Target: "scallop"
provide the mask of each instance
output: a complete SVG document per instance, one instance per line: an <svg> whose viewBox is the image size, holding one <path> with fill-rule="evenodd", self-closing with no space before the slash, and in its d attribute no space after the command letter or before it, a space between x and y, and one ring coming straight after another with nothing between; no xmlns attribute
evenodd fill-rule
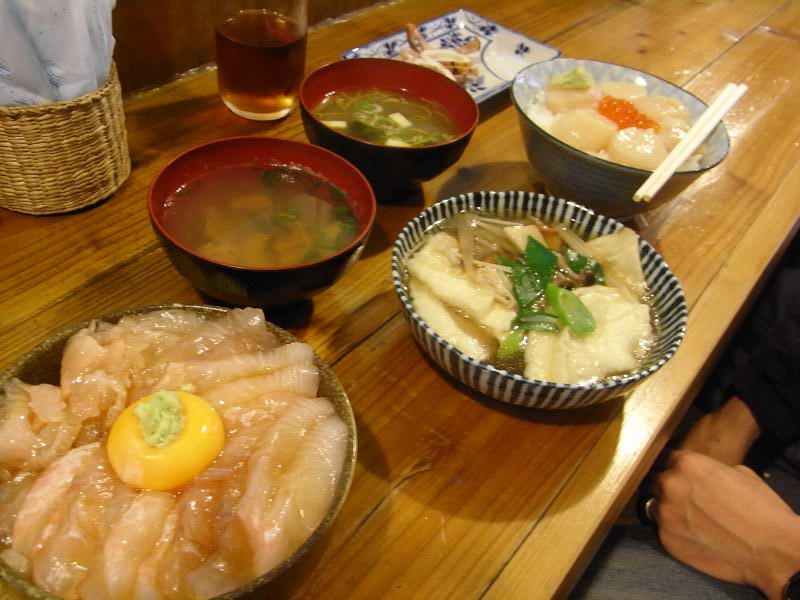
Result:
<svg viewBox="0 0 800 600"><path fill-rule="evenodd" d="M617 130L616 125L610 120L604 117L594 110L586 109L578 109L559 115L555 120L551 128L552 135L567 144L583 151L590 152L597 152L605 148Z"/></svg>
<svg viewBox="0 0 800 600"><path fill-rule="evenodd" d="M652 95L633 99L632 101L639 111L654 120L660 122L670 119L681 119L688 122L690 117L687 109L678 99L673 97L660 95Z"/></svg>
<svg viewBox="0 0 800 600"><path fill-rule="evenodd" d="M610 159L615 162L632 167L649 170L655 169L667 156L667 151L662 141L653 130L644 130L632 127L618 131L611 139L607 149Z"/></svg>
<svg viewBox="0 0 800 600"><path fill-rule="evenodd" d="M594 87L575 89L547 89L545 96L545 100L546 108L554 113L563 113L572 110L582 108L594 108L601 97L600 88Z"/></svg>
<svg viewBox="0 0 800 600"><path fill-rule="evenodd" d="M671 150L683 139L690 128L688 122L682 119L672 118L668 118L660 121L660 127L658 136L664 144L667 150Z"/></svg>
<svg viewBox="0 0 800 600"><path fill-rule="evenodd" d="M601 90L603 95L630 101L647 96L647 90L644 86L631 82L609 81L601 84Z"/></svg>

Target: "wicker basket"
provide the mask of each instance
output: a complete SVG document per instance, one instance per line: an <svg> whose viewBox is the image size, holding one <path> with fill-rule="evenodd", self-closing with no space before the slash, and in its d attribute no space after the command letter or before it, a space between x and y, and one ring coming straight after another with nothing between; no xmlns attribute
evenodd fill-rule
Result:
<svg viewBox="0 0 800 600"><path fill-rule="evenodd" d="M116 67L112 65L109 80L100 88L73 100L44 105L14 107L0 106L0 206L15 211L32 214L51 214L71 211L95 204L113 193L130 174L130 164L121 93Z"/></svg>

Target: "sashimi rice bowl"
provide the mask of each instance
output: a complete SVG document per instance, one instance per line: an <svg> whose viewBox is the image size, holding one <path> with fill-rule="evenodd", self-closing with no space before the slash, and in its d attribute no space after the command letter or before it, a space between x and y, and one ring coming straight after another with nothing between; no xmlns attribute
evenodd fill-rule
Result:
<svg viewBox="0 0 800 600"><path fill-rule="evenodd" d="M349 401L334 374L305 343L265 321L261 310L172 305L143 307L93 319L65 329L31 351L0 375L0 559L0 576L27 595L69 598L233 598L255 591L292 565L326 530L342 506L352 479L356 448L355 422Z"/></svg>
<svg viewBox="0 0 800 600"><path fill-rule="evenodd" d="M626 216L653 208L673 197L701 174L720 163L728 152L729 140L723 123L718 125L695 152L678 169L668 182L668 186L649 203L633 202L633 194L683 138L707 107L701 100L679 87L657 77L628 67L596 61L560 58L530 66L518 73L512 86L512 93L529 159L541 176L548 192L585 205L611 217Z"/></svg>
<svg viewBox="0 0 800 600"><path fill-rule="evenodd" d="M687 306L680 285L656 251L627 226L563 199L524 192L481 192L444 199L426 210L401 231L393 251L393 279L415 338L440 366L468 385L499 400L537 408L564 408L593 404L627 392L665 364L677 349L685 332Z"/></svg>

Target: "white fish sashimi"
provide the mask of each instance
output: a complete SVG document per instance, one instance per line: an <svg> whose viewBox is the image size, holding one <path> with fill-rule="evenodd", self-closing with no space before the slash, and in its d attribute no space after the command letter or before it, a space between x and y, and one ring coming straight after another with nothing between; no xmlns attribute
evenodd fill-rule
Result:
<svg viewBox="0 0 800 600"><path fill-rule="evenodd" d="M260 575L276 565L287 556L289 540L284 531L271 529L265 521L265 516L275 493L277 482L285 466L290 463L302 441L304 434L318 422L335 411L328 399L314 398L292 404L269 430L266 437L259 443L248 462L246 490L236 508L236 518L247 534L254 552L253 559L253 575Z"/></svg>
<svg viewBox="0 0 800 600"><path fill-rule="evenodd" d="M319 525L330 506L340 477L346 451L347 437L348 433L346 425L337 415L332 414L317 424L313 429L306 433L299 449L291 464L279 479L278 486L283 495L292 499L293 514L284 526L293 538L290 546L299 546Z"/></svg>
<svg viewBox="0 0 800 600"><path fill-rule="evenodd" d="M214 598L232 591L251 581L251 577L235 571L231 571L229 563L212 558L207 559L199 568L188 573L186 577L187 587L194 598Z"/></svg>
<svg viewBox="0 0 800 600"><path fill-rule="evenodd" d="M136 580L136 574L139 566L146 556L150 554L161 536L165 520L175 502L173 495L167 492L141 491L129 508L114 525L104 543L102 553L104 564L104 577L106 586L111 598L123 599L131 597Z"/></svg>
<svg viewBox="0 0 800 600"><path fill-rule="evenodd" d="M193 597L188 587L187 580L188 574L198 568L206 558L205 550L198 544L185 538L179 531L161 561L157 578L158 586L164 597L170 600L183 600Z"/></svg>
<svg viewBox="0 0 800 600"><path fill-rule="evenodd" d="M309 398L315 398L319 384L319 369L311 363L302 363L287 367L271 373L239 379L227 384L210 388L204 394L204 398L213 406L220 411L229 406L241 405L274 391L288 391Z"/></svg>
<svg viewBox="0 0 800 600"><path fill-rule="evenodd" d="M63 394L71 414L85 419L112 414L111 423L127 404L127 386L125 381L116 376L101 370L97 370L82 374L79 381L73 382Z"/></svg>
<svg viewBox="0 0 800 600"><path fill-rule="evenodd" d="M264 421L275 421L288 404L304 397L291 392L279 391L268 393L263 396L252 397L248 401L225 407L219 411L226 429L229 434L241 428L248 428Z"/></svg>
<svg viewBox="0 0 800 600"><path fill-rule="evenodd" d="M80 377L85 373L96 370L105 358L106 349L91 335L90 329L87 328L79 331L67 341L62 358L60 379L63 391L68 394L72 385L80 381Z"/></svg>
<svg viewBox="0 0 800 600"><path fill-rule="evenodd" d="M120 337L129 346L136 347L143 352L148 364L188 360L201 355L207 356L222 355L238 352L250 352L277 347L280 343L276 336L267 330L262 310L248 308L231 310L223 315L210 316L190 310L171 309L138 315L129 315L122 318L114 328L99 335Z"/></svg>
<svg viewBox="0 0 800 600"><path fill-rule="evenodd" d="M301 342L293 342L268 351L248 353L240 353L222 359L169 364L161 381L157 384L156 389L179 389L184 383L190 383L195 386L197 394L210 387L245 377L266 374L286 366L313 361L314 353L310 346Z"/></svg>
<svg viewBox="0 0 800 600"><path fill-rule="evenodd" d="M179 515L182 531L186 538L208 548L215 547L216 529L215 524L222 495L224 479L205 480L200 486L196 483L184 490L181 495L178 504Z"/></svg>
<svg viewBox="0 0 800 600"><path fill-rule="evenodd" d="M0 438L2 442L0 446L0 463L8 468L23 470L31 469L37 452L42 447L37 434L31 427L30 411L28 405L29 398L25 384L18 380L12 378L0 392Z"/></svg>
<svg viewBox="0 0 800 600"><path fill-rule="evenodd" d="M245 466L256 444L262 439L273 424L274 420L257 422L251 427L243 428L227 436L226 442L222 450L215 460L199 475L192 481L192 485L203 486L209 481L224 480L230 478L235 471Z"/></svg>
<svg viewBox="0 0 800 600"><path fill-rule="evenodd" d="M213 521L213 532L215 536L216 549L200 565L186 574L186 586L194 596L204 598L220 595L243 584L251 579L249 559L251 554L249 538L235 516L236 507L246 486L248 460L254 446L266 436L272 422L262 421L251 427L241 429L229 437L223 452L208 469L195 480L198 486L207 486L215 482L225 482L225 488L220 488ZM183 513L184 521L188 515L184 509Z"/></svg>
<svg viewBox="0 0 800 600"><path fill-rule="evenodd" d="M12 532L12 549L30 557L45 540L42 539L45 529L61 501L63 495L70 487L77 473L90 464L98 460L99 444L95 443L75 448L56 460L43 472L39 475L26 497L15 522Z"/></svg>
<svg viewBox="0 0 800 600"><path fill-rule="evenodd" d="M153 549L144 559L138 568L133 596L135 600L159 600L164 597L158 585L157 575L161 561L168 551L176 535L179 517L177 508L173 507L165 519L160 536Z"/></svg>
<svg viewBox="0 0 800 600"><path fill-rule="evenodd" d="M46 424L38 434L40 446L37 450L36 460L31 464L37 469L44 469L56 459L66 453L74 446L81 429L81 422L80 418L68 413L62 421ZM93 442L98 440L90 440Z"/></svg>
<svg viewBox="0 0 800 600"><path fill-rule="evenodd" d="M77 589L95 558L99 542L98 528L102 514L113 495L118 483L103 453L100 449L95 455L96 461L86 465L76 476L68 492L61 498L60 503L63 508L56 524L56 529L46 544L31 559L33 579L39 586L60 597L67 598L76 597Z"/></svg>
<svg viewBox="0 0 800 600"><path fill-rule="evenodd" d="M204 561L186 574L186 588L196 597L209 597L219 595L237 587L251 579L249 560L250 554L250 541L244 530L235 517L235 510L246 486L248 460L255 446L266 437L273 423L269 421L262 421L251 427L242 429L229 436L225 447L214 463L193 481L193 487L182 495L179 505L181 528L186 538L200 545L204 543L215 549ZM209 495L204 499L203 494L213 490L213 500Z"/></svg>
<svg viewBox="0 0 800 600"><path fill-rule="evenodd" d="M47 423L52 422L59 422L65 418L66 405L61 396L61 389L57 386L47 384L29 385L28 392L30 399L28 404L31 410L36 416L40 420Z"/></svg>
<svg viewBox="0 0 800 600"><path fill-rule="evenodd" d="M117 479L113 478L113 488L106 498L106 505L97 523L97 530L98 544L103 545L103 540L107 539L113 526L121 519L138 495L138 491ZM83 600L107 600L110 596L105 579L105 566L102 551L97 551L94 556L91 564L85 577L78 587L78 595Z"/></svg>
<svg viewBox="0 0 800 600"><path fill-rule="evenodd" d="M28 558L10 548L6 548L0 552L0 560L6 563L6 565L19 573L28 573L30 568Z"/></svg>
<svg viewBox="0 0 800 600"><path fill-rule="evenodd" d="M0 546L7 546L11 545L13 524L29 490L30 490L35 480L35 473L31 472L23 472L18 474L13 478L0 484Z"/></svg>

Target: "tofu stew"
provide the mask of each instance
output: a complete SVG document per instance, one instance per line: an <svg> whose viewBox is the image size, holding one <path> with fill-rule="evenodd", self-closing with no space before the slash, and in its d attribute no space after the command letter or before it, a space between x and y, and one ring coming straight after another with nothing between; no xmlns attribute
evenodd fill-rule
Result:
<svg viewBox="0 0 800 600"><path fill-rule="evenodd" d="M563 225L549 225L533 217L509 221L476 211L461 212L439 224L406 262L409 294L417 314L440 336L471 357L528 378L565 384L592 383L634 374L643 367L656 342L658 325L643 272L636 234L628 228L586 241Z"/></svg>

